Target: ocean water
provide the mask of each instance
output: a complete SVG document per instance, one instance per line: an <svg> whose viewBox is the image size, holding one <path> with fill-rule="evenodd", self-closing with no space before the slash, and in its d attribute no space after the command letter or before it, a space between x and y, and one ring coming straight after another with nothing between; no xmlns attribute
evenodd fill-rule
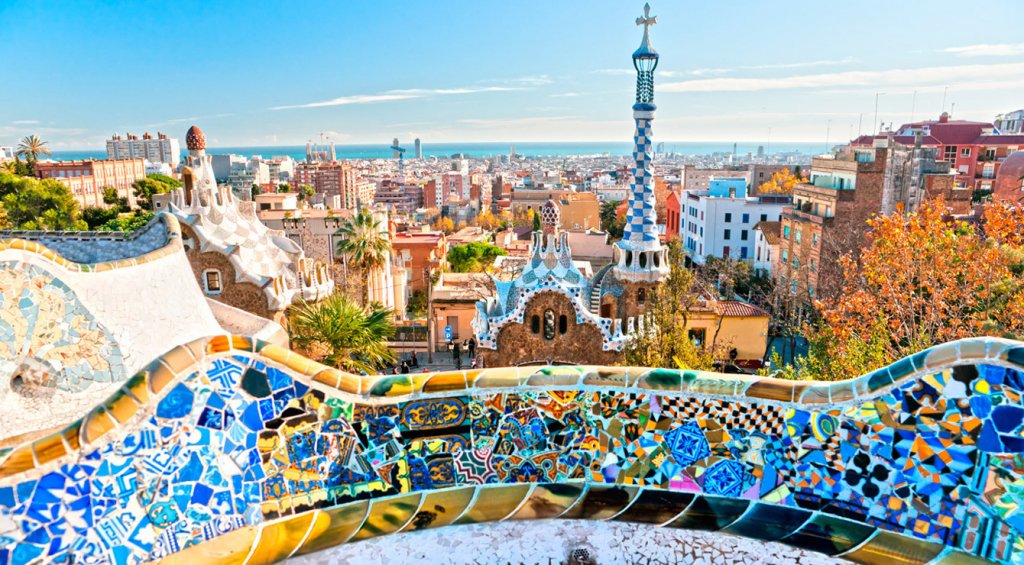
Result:
<svg viewBox="0 0 1024 565"><path fill-rule="evenodd" d="M518 154L530 157L543 157L581 155L600 155L623 156L630 155L632 151L632 142L501 142L469 143L423 143L422 148L424 156L445 158L460 153L472 158L483 158L501 154L508 154L513 146ZM735 147L738 154L756 153L761 145L770 153L802 153L810 156L825 151L825 144L818 142L738 142ZM212 147L207 150L210 154L260 155L267 157L287 155L297 160L305 159L305 145L299 146L246 147ZM665 152L693 155L733 152L733 142L680 142L664 141ZM388 144L360 144L336 145L336 154L339 159L358 159L389 158L393 155ZM61 160L86 159L90 158L101 159L106 157L105 147L93 150L55 151L53 158ZM406 144L406 158L411 158L413 150L412 144Z"/></svg>

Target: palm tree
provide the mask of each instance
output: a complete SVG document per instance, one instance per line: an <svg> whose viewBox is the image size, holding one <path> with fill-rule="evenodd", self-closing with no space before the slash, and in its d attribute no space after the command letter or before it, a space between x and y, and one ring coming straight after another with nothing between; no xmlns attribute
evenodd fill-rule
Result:
<svg viewBox="0 0 1024 565"><path fill-rule="evenodd" d="M36 133L23 138L18 144L16 153L18 156L25 157L27 161L35 163L40 156L47 156L53 154L47 146L47 142L42 140Z"/></svg>
<svg viewBox="0 0 1024 565"><path fill-rule="evenodd" d="M390 239L380 230L380 222L368 211L359 208L356 214L344 222L335 234L341 236L337 244L337 253L347 258L349 264L363 271L363 278L367 285L366 301L369 302L369 273L373 269L385 266L387 255L391 248Z"/></svg>
<svg viewBox="0 0 1024 565"><path fill-rule="evenodd" d="M319 302L304 302L295 307L290 317L289 327L292 343L305 348L312 346L325 348L329 353L321 360L326 364L352 372L376 373L380 368L395 361L395 354L388 346L388 340L394 335L393 311L376 305L365 309L343 294L336 293Z"/></svg>

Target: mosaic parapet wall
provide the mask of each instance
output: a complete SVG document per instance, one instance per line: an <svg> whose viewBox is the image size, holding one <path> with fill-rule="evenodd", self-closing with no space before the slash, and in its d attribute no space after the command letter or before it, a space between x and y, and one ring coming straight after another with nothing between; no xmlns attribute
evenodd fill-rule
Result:
<svg viewBox="0 0 1024 565"><path fill-rule="evenodd" d="M99 235L93 232L0 232L0 414L0 439L65 424L78 418L115 390L122 382L172 345L223 332L196 283L182 246L181 232L176 218L164 213L136 232Z"/></svg>
<svg viewBox="0 0 1024 565"><path fill-rule="evenodd" d="M799 382L688 372L610 367L499 368L449 373L362 378L332 370L278 347L238 337L215 337L175 348L128 381L115 396L63 431L4 452L0 464L0 562L83 561L130 563L152 560L265 563L351 541L424 528L507 520L558 518L623 521L720 532L781 543L862 563L1020 562L1024 551L1020 503L1024 495L1024 405L1024 343L975 338L936 347L856 380L836 383Z"/></svg>

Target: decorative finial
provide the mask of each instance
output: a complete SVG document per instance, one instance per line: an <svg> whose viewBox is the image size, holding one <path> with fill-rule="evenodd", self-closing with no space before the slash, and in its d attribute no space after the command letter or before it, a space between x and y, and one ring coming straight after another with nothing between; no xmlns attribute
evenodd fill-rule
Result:
<svg viewBox="0 0 1024 565"><path fill-rule="evenodd" d="M645 26L645 35L649 27L649 26L657 23L657 16L650 16L650 7L649 3L645 3L643 11L644 11L644 15L636 19L636 25L641 25Z"/></svg>

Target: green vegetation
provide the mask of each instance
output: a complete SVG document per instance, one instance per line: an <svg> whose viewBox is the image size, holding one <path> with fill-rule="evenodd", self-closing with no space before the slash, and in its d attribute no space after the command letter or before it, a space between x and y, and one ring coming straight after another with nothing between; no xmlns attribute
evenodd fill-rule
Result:
<svg viewBox="0 0 1024 565"><path fill-rule="evenodd" d="M355 372L375 373L380 368L395 361L395 354L388 346L388 341L395 332L391 310L375 306L364 308L342 294L333 294L325 300L314 303L303 303L294 308L289 320L289 328L292 342L308 352L323 351L322 362L344 370Z"/></svg>
<svg viewBox="0 0 1024 565"><path fill-rule="evenodd" d="M135 231L145 226L156 215L152 212L140 210L137 210L131 213L118 215L97 228L96 231L115 231L128 232Z"/></svg>
<svg viewBox="0 0 1024 565"><path fill-rule="evenodd" d="M38 137L38 135L32 134L22 139L18 144L16 151L16 155L20 157L24 157L30 164L34 164L40 156L47 156L53 154L47 146L47 142Z"/></svg>
<svg viewBox="0 0 1024 565"><path fill-rule="evenodd" d="M82 214L76 201L68 188L59 182L48 179L43 180L0 173L0 204L6 217L5 224L12 229L31 230L86 230L87 224L82 219Z"/></svg>
<svg viewBox="0 0 1024 565"><path fill-rule="evenodd" d="M619 201L606 201L601 204L600 211L601 229L609 234L611 240L621 239L623 235L625 223L625 219L617 216L617 208L621 202Z"/></svg>
<svg viewBox="0 0 1024 565"><path fill-rule="evenodd" d="M364 283L367 279L368 273L375 268L385 266L386 257L391 248L390 239L380 230L380 222L374 218L372 214L365 210L359 210L356 214L344 222L335 234L341 236L337 244L337 254L346 256L349 266L362 270ZM369 288L365 296L369 301Z"/></svg>
<svg viewBox="0 0 1024 565"><path fill-rule="evenodd" d="M466 244L453 246L448 250L447 259L453 271L462 273L483 271L490 267L498 256L508 255L504 249L485 242L474 242Z"/></svg>
<svg viewBox="0 0 1024 565"><path fill-rule="evenodd" d="M421 290L418 290L413 292L408 303L407 311L411 319L423 318L427 313L427 296L425 291Z"/></svg>
<svg viewBox="0 0 1024 565"><path fill-rule="evenodd" d="M154 195L167 193L182 186L182 182L176 179L157 173L149 175L145 178L135 181L132 186L135 194L137 205L144 210L151 210L153 206L152 199Z"/></svg>

